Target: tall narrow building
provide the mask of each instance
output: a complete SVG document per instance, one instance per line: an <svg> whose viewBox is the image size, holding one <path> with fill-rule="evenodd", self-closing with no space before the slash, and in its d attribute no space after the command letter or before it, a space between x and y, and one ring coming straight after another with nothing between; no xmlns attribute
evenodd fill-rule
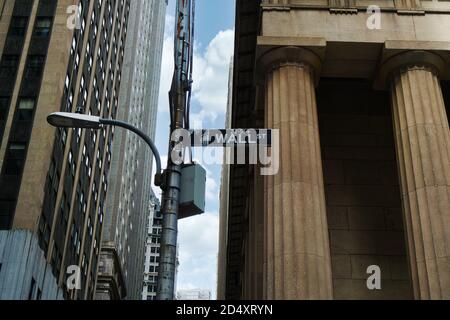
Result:
<svg viewBox="0 0 450 320"><path fill-rule="evenodd" d="M114 129L90 130L56 129L47 124L46 116L55 111L78 112L115 119L117 112L128 17L130 9L130 0L16 0L0 2L0 167L0 298L13 299L90 299L94 297L103 225Z"/></svg>
<svg viewBox="0 0 450 320"><path fill-rule="evenodd" d="M237 0L236 39L231 122L234 128L264 127L278 130L280 137L279 145L273 140L272 152L279 157L279 172L263 177L257 165L235 165L230 168L226 219L222 219L221 256L225 254L224 276L219 278L219 296L234 299L450 299L450 141L449 118L450 94L450 2L446 0ZM381 285L372 285L372 279L378 279Z"/></svg>
<svg viewBox="0 0 450 320"><path fill-rule="evenodd" d="M157 288L159 265L160 255L160 243L162 231L162 214L160 210L160 201L152 191L150 199L146 243L145 262L143 283L142 300L156 300Z"/></svg>
<svg viewBox="0 0 450 320"><path fill-rule="evenodd" d="M127 131L116 132L113 146L112 163L109 179L109 191L106 200L104 229L97 295L97 299L111 299L124 298L138 300L142 298L145 257L145 250L151 190L152 163L153 155L147 145L137 136ZM119 96L118 118L126 121L139 128L153 139L155 134L164 31L167 0L137 0L131 2L128 32L129 36L125 45L125 53L122 74L122 84Z"/></svg>

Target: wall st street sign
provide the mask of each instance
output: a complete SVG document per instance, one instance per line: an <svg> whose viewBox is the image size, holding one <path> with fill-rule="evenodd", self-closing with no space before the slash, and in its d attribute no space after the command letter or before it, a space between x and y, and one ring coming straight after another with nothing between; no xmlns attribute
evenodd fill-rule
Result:
<svg viewBox="0 0 450 320"><path fill-rule="evenodd" d="M184 163L186 151L193 148L201 149L195 152L195 158L201 162L210 165L216 164L221 165L225 164L230 165L237 164L239 165L248 164L252 165L261 164L261 175L274 175L278 173L279 167L279 139L280 137L278 129L206 129L194 130L178 129L173 132L171 136L171 141L174 146L170 155L173 163L181 164ZM224 152L216 152L219 148L224 148Z"/></svg>
<svg viewBox="0 0 450 320"><path fill-rule="evenodd" d="M190 143L191 147L227 147L251 145L270 147L272 142L272 130L268 129L205 129L201 130L190 130Z"/></svg>

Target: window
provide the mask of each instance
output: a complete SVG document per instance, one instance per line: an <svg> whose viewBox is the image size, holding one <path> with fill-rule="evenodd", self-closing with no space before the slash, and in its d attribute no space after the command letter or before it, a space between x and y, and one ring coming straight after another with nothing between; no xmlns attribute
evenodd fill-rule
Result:
<svg viewBox="0 0 450 320"><path fill-rule="evenodd" d="M35 30L35 35L41 37L47 37L49 36L51 27L52 19L48 17L41 17L37 19Z"/></svg>
<svg viewBox="0 0 450 320"><path fill-rule="evenodd" d="M0 77L11 77L15 76L15 75L19 61L19 56L17 55L4 55L1 62L0 67Z"/></svg>
<svg viewBox="0 0 450 320"><path fill-rule="evenodd" d="M35 99L31 98L22 98L19 100L18 113L19 120L26 121L31 121L32 119L33 114L35 106Z"/></svg>
<svg viewBox="0 0 450 320"><path fill-rule="evenodd" d="M45 60L45 56L41 55L30 55L27 62L27 68L26 66L25 76L28 78L39 77L41 76Z"/></svg>
<svg viewBox="0 0 450 320"><path fill-rule="evenodd" d="M12 36L24 36L26 32L26 30L28 19L27 17L13 17L10 24L11 28L10 31Z"/></svg>
<svg viewBox="0 0 450 320"><path fill-rule="evenodd" d="M67 75L65 81L65 89L67 92L69 88L70 80L69 75Z"/></svg>
<svg viewBox="0 0 450 320"><path fill-rule="evenodd" d="M0 121L5 120L7 120L6 119L8 115L7 113L9 108L9 97L0 97Z"/></svg>
<svg viewBox="0 0 450 320"><path fill-rule="evenodd" d="M25 143L11 143L8 150L7 159L5 162L5 174L8 175L18 175L20 174L22 169L25 156L25 153L26 147Z"/></svg>

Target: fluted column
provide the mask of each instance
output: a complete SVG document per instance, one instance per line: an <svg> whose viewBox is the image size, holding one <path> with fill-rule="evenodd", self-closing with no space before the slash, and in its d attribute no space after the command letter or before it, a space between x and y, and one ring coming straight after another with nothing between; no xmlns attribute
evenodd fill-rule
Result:
<svg viewBox="0 0 450 320"><path fill-rule="evenodd" d="M395 69L391 77L392 105L402 197L412 279L416 299L450 299L450 131L438 75L439 69L443 64L439 57L427 52L410 52L402 56L396 57L398 63L404 64ZM412 61L405 65L405 61ZM390 62L393 66L397 62Z"/></svg>
<svg viewBox="0 0 450 320"><path fill-rule="evenodd" d="M330 255L323 180L322 164L315 92L315 73L320 61L313 53L303 49L288 47L269 52L261 60L259 64L265 66L266 80L265 93L266 115L266 127L280 130L280 170L277 175L265 177L265 237L264 274L264 290L266 299L332 299L332 285Z"/></svg>

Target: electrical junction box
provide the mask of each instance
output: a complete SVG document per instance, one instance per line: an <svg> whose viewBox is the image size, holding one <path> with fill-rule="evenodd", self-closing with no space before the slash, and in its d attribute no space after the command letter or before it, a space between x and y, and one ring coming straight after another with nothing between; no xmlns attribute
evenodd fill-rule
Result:
<svg viewBox="0 0 450 320"><path fill-rule="evenodd" d="M192 164L183 165L181 175L181 188L180 193L179 214L177 218L182 219L201 214L205 212L205 200L206 178L206 170L199 164L194 163Z"/></svg>

